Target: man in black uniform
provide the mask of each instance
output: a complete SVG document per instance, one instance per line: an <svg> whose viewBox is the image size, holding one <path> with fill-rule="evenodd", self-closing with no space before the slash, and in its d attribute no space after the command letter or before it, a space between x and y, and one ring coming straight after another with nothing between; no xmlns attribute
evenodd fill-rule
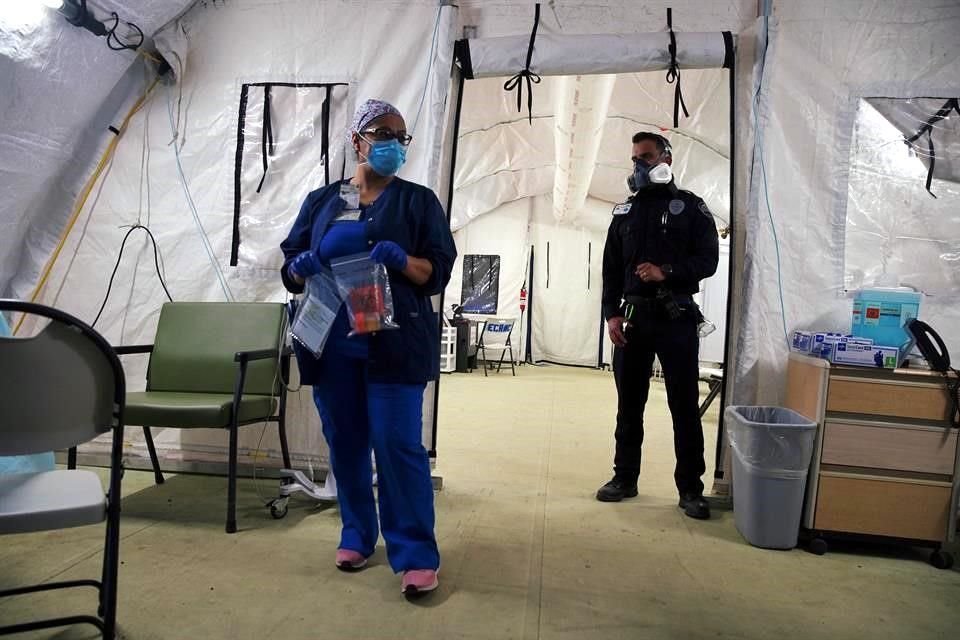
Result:
<svg viewBox="0 0 960 640"><path fill-rule="evenodd" d="M701 198L676 187L671 173L672 153L668 140L654 133L640 132L633 137L632 157L635 172L627 179L634 196L614 209L603 256L603 311L615 349L613 366L618 395L614 478L597 491L597 500L613 502L636 496L644 431L643 420L655 353L660 359L673 424L676 461L675 480L685 514L698 519L710 518L709 505L703 497L704 443L699 411L699 347L698 324L700 313L691 295L699 291L699 281L714 275L718 264L718 234L713 217Z"/></svg>

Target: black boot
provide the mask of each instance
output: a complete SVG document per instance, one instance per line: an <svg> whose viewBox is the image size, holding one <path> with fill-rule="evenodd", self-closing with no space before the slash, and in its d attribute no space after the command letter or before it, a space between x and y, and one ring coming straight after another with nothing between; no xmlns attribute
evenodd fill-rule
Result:
<svg viewBox="0 0 960 640"><path fill-rule="evenodd" d="M692 492L681 494L679 504L684 511L685 515L692 518L704 520L710 518L710 512L709 503L701 494Z"/></svg>
<svg viewBox="0 0 960 640"><path fill-rule="evenodd" d="M630 481L616 476L598 490L596 496L597 500L604 502L618 502L626 498L636 497L638 493L636 481Z"/></svg>

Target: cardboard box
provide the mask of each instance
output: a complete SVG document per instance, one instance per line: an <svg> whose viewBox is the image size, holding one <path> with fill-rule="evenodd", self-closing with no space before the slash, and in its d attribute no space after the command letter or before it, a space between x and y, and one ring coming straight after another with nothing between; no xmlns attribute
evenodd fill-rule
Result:
<svg viewBox="0 0 960 640"><path fill-rule="evenodd" d="M810 353L813 345L813 333L806 331L794 331L793 333L791 349L801 353Z"/></svg>
<svg viewBox="0 0 960 640"><path fill-rule="evenodd" d="M837 343L830 357L831 362L835 364L874 367L890 369L895 369L898 365L900 350L895 347L872 345L866 345L846 342L848 343Z"/></svg>
<svg viewBox="0 0 960 640"><path fill-rule="evenodd" d="M842 344L853 344L865 347L869 347L873 346L873 339L857 337L835 333L821 332L811 333L810 344L810 354L814 356L826 359L830 359L837 345Z"/></svg>

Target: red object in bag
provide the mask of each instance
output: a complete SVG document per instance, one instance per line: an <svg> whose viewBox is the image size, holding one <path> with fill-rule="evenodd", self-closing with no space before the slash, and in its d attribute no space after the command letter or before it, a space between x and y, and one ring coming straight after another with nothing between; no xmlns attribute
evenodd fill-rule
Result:
<svg viewBox="0 0 960 640"><path fill-rule="evenodd" d="M359 334L375 332L382 328L382 317L385 311L384 297L382 287L378 285L369 285L355 288L350 291L350 306L353 311L355 332Z"/></svg>
<svg viewBox="0 0 960 640"><path fill-rule="evenodd" d="M375 285L370 285L355 288L350 291L350 298L351 306L356 314L365 313L373 313L380 314L385 311L383 292L382 287Z"/></svg>

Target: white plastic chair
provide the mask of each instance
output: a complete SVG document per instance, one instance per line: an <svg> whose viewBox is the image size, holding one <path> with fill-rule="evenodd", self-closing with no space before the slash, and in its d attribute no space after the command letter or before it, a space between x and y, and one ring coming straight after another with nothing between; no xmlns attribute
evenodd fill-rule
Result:
<svg viewBox="0 0 960 640"><path fill-rule="evenodd" d="M499 361L497 367L498 374L502 368L505 356L509 353L512 376L516 375L511 339L512 333L516 320L512 318L508 319L491 319L484 322L478 340L478 351L483 362L484 374L488 375L488 364L487 351L499 352Z"/></svg>
<svg viewBox="0 0 960 640"><path fill-rule="evenodd" d="M0 337L0 455L21 455L71 448L113 431L109 492L105 495L98 475L88 470L60 470L0 475L0 535L34 532L96 524L107 521L101 580L75 580L40 584L0 591L0 598L81 586L94 587L99 591L98 618L90 615L67 616L0 627L0 635L79 624L94 624L106 639L115 637L117 582L119 559L119 527L125 388L123 369L115 352L99 334L82 322L51 307L10 300L0 300L0 311L24 312L51 320L38 335L26 338Z"/></svg>

